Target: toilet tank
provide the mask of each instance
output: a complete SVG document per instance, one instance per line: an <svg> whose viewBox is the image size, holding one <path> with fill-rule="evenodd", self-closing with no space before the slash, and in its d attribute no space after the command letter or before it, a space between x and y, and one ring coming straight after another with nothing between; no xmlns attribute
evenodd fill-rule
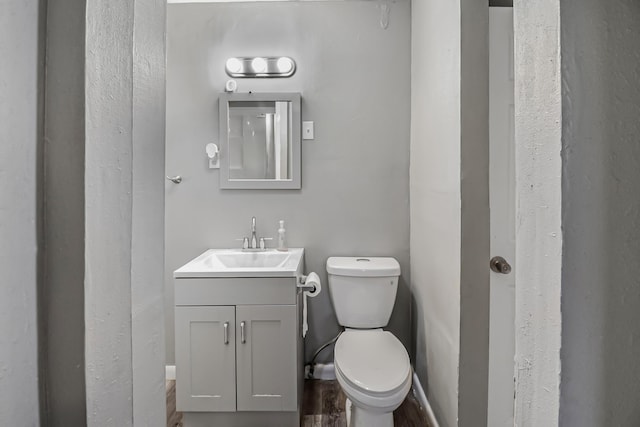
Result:
<svg viewBox="0 0 640 427"><path fill-rule="evenodd" d="M339 324L345 327L367 329L383 327L387 325L394 307L400 270L400 265L394 258L386 257L330 257L327 261L328 285L330 296Z"/></svg>

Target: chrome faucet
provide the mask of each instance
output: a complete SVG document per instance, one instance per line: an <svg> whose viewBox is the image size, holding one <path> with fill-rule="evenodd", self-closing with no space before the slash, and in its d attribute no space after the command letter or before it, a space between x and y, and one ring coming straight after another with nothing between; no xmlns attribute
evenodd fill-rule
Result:
<svg viewBox="0 0 640 427"><path fill-rule="evenodd" d="M252 217L251 234L251 243L249 247L251 249L257 249L258 247L257 243L256 230L256 216Z"/></svg>
<svg viewBox="0 0 640 427"><path fill-rule="evenodd" d="M262 237L258 238L256 232L256 218L252 216L251 233L251 238L246 237L237 240L242 240L242 250L251 251L262 251L266 250L266 241L273 239L268 238Z"/></svg>

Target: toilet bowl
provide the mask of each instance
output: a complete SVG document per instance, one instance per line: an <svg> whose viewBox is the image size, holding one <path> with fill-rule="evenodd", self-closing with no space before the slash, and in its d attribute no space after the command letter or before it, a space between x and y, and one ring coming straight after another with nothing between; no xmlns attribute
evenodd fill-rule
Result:
<svg viewBox="0 0 640 427"><path fill-rule="evenodd" d="M327 262L330 296L340 324L346 328L335 343L334 358L336 377L347 398L347 424L351 427L393 427L393 411L402 404L412 385L412 370L407 352L402 343L391 333L380 328L387 324L394 305L400 268L396 260L392 258L344 257L331 257Z"/></svg>
<svg viewBox="0 0 640 427"><path fill-rule="evenodd" d="M336 377L343 391L353 406L349 408L347 420L349 426L388 427L393 426L392 412L399 407L410 390L412 382L412 371L407 353L403 345L389 332L378 329L373 330L347 330L340 337L336 343L334 358Z"/></svg>

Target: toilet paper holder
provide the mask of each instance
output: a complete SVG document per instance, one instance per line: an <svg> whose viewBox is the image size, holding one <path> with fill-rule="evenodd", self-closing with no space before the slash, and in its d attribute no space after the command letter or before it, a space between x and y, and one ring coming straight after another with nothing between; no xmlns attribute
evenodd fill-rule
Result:
<svg viewBox="0 0 640 427"><path fill-rule="evenodd" d="M316 290L316 286L312 284L306 284L306 281L308 276L302 276L298 277L298 281L297 288L302 290L304 291L315 292Z"/></svg>

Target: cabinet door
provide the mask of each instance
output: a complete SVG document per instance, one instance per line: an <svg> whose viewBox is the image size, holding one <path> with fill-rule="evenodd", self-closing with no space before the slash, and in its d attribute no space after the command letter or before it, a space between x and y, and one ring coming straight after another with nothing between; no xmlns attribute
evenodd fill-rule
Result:
<svg viewBox="0 0 640 427"><path fill-rule="evenodd" d="M254 306L236 306L237 371L237 411L297 411L297 386L296 305L256 305Z"/></svg>
<svg viewBox="0 0 640 427"><path fill-rule="evenodd" d="M176 407L178 411L236 411L235 363L235 306L177 306L175 310L176 376Z"/></svg>

